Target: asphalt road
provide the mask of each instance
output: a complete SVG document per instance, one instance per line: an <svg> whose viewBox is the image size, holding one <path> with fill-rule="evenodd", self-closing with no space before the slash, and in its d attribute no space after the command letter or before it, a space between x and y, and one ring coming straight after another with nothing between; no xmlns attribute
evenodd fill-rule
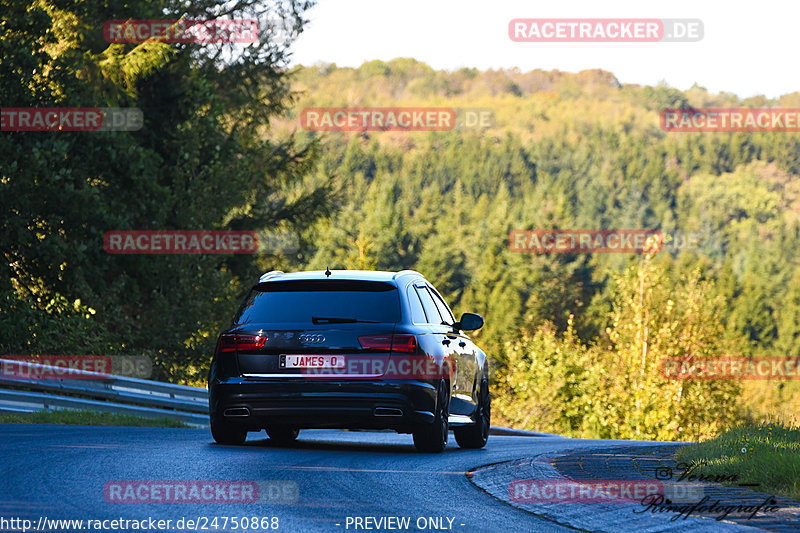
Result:
<svg viewBox="0 0 800 533"><path fill-rule="evenodd" d="M491 436L485 450L459 450L452 436L446 453L430 455L415 452L410 435L380 432L350 432L330 430L303 430L296 448L275 447L263 433L251 433L245 446L213 445L209 430L0 424L0 518L28 519L37 527L40 519L171 519L171 531L183 517L183 530L214 531L233 530L231 518L223 528L223 517L256 517L270 519L249 531L269 531L261 525L278 525L278 531L328 532L351 531L575 531L501 502L472 485L465 475L469 470L492 463L566 449L607 447L616 441L595 441L550 437ZM217 503L226 496L215 493L212 503L163 503L169 496L168 489L158 489L162 481L177 482L191 492L192 480L224 480L259 484L257 503ZM155 481L156 491L141 492L141 483L127 484L123 481ZM141 498L161 498L161 503L141 503ZM387 517L408 518L408 523L388 521ZM185 521L200 518L200 522L190 529ZM52 530L79 530L74 524L70 527ZM235 488L228 496L241 496ZM113 530L109 521L103 531ZM7 523L0 530L11 530Z"/></svg>

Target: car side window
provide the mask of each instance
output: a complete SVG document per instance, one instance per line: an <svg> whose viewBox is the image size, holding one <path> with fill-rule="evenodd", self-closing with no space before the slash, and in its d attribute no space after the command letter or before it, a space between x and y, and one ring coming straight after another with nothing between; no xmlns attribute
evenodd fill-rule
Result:
<svg viewBox="0 0 800 533"><path fill-rule="evenodd" d="M416 291L412 283L408 288L407 293L409 305L410 306L411 318L412 323L419 324L425 324L429 322L424 311L422 304Z"/></svg>
<svg viewBox="0 0 800 533"><path fill-rule="evenodd" d="M431 296L425 286L416 286L415 284L416 291L422 303L427 319L427 323L440 325L443 321Z"/></svg>
<svg viewBox="0 0 800 533"><path fill-rule="evenodd" d="M440 314L448 324L454 324L455 320L454 316L437 291L429 288L432 295L435 303L438 309Z"/></svg>

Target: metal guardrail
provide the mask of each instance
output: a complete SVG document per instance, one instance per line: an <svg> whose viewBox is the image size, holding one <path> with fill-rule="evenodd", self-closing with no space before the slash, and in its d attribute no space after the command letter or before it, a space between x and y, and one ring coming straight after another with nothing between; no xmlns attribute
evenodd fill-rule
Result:
<svg viewBox="0 0 800 533"><path fill-rule="evenodd" d="M0 412L32 412L40 410L67 409L86 409L135 415L152 418L165 417L182 421L193 426L208 427L208 394L207 389L74 369L68 369L24 361L0 359ZM4 371L8 365L23 372L9 373ZM49 377L63 375L65 377Z"/></svg>
<svg viewBox="0 0 800 533"><path fill-rule="evenodd" d="M208 393L207 389L73 369L66 372L64 367L58 367L16 360L0 359L0 412L21 413L59 409L85 409L134 415L153 418L167 417L197 427L208 427ZM67 377L53 378L10 376L4 374L7 363L18 369L25 368L33 373L68 373ZM559 436L492 426L490 433L494 435Z"/></svg>

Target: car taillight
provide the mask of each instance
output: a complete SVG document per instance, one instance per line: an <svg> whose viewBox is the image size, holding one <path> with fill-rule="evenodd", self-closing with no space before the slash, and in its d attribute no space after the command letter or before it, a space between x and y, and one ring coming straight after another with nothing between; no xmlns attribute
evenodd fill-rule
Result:
<svg viewBox="0 0 800 533"><path fill-rule="evenodd" d="M257 350L262 349L266 341L266 336L258 335L237 335L236 338L237 346L237 350L241 351L246 350Z"/></svg>
<svg viewBox="0 0 800 533"><path fill-rule="evenodd" d="M401 334L393 335L360 336L358 339L363 349L369 349L383 351L392 351L406 353L416 353L417 349L417 343L415 335Z"/></svg>
<svg viewBox="0 0 800 533"><path fill-rule="evenodd" d="M417 350L417 341L415 335L393 335L392 351L396 351L406 353L415 353Z"/></svg>
<svg viewBox="0 0 800 533"><path fill-rule="evenodd" d="M234 335L221 335L218 340L216 351L218 354L230 352L235 352L236 348L236 341Z"/></svg>
<svg viewBox="0 0 800 533"><path fill-rule="evenodd" d="M216 353L225 353L249 350L257 350L263 348L266 340L266 336L260 335L226 334L219 337Z"/></svg>

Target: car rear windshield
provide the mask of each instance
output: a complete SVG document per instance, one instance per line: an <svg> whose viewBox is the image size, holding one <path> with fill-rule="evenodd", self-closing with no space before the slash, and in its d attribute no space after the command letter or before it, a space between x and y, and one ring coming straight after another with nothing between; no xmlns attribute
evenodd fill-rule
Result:
<svg viewBox="0 0 800 533"><path fill-rule="evenodd" d="M308 280L306 281L280 281L260 283L251 291L234 319L234 325L253 323L294 322L303 322L312 323L312 318L322 323L336 323L338 318L348 322L363 321L386 323L392 323L400 321L400 307L397 287L392 284L372 281Z"/></svg>

